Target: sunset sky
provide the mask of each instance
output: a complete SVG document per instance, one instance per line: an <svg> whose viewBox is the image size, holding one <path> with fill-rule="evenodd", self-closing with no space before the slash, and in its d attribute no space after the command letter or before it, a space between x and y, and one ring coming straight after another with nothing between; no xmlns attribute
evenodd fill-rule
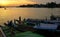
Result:
<svg viewBox="0 0 60 37"><path fill-rule="evenodd" d="M60 3L60 0L0 0L0 5L3 6L17 6L23 4L31 4L38 3L38 4L50 2L55 1L58 3Z"/></svg>

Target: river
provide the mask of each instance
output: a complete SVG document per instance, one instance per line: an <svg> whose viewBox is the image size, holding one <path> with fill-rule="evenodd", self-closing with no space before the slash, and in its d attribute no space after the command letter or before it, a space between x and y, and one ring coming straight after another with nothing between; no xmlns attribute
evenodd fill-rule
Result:
<svg viewBox="0 0 60 37"><path fill-rule="evenodd" d="M4 8L0 8L0 25L2 25L9 20L19 19L17 18L20 16L21 16L23 20L23 18L27 18L40 19L45 19L46 17L49 18L51 14L58 16L60 16L60 8L6 8L6 11Z"/></svg>

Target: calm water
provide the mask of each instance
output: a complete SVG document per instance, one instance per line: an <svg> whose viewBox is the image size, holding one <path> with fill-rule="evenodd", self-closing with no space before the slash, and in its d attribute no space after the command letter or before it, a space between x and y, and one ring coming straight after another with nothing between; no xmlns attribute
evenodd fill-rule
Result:
<svg viewBox="0 0 60 37"><path fill-rule="evenodd" d="M50 18L48 17L52 14L51 13L55 15L58 15L59 17L60 13L60 8L52 8L54 9L50 8L8 8L5 10L2 8L0 8L0 24L2 24L7 21L9 20L13 20L14 18L17 19L18 19L19 15L20 16L23 18L27 18L40 19L45 19L45 17Z"/></svg>

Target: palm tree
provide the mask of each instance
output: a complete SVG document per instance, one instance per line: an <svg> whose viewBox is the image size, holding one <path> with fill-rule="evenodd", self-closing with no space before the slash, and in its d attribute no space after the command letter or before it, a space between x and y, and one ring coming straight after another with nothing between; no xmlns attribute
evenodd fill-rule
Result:
<svg viewBox="0 0 60 37"><path fill-rule="evenodd" d="M3 24L8 27L11 34L11 37L14 37L15 35L13 23L12 21L9 21L6 23Z"/></svg>

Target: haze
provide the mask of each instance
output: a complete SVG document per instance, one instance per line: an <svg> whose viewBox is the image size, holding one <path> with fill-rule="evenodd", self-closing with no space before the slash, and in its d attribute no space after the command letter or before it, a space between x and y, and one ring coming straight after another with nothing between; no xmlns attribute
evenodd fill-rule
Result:
<svg viewBox="0 0 60 37"><path fill-rule="evenodd" d="M44 4L48 2L55 2L56 1L56 3L60 3L60 0L4 0L0 0L0 5L3 6L16 6L24 4L37 4L35 3L40 4Z"/></svg>

